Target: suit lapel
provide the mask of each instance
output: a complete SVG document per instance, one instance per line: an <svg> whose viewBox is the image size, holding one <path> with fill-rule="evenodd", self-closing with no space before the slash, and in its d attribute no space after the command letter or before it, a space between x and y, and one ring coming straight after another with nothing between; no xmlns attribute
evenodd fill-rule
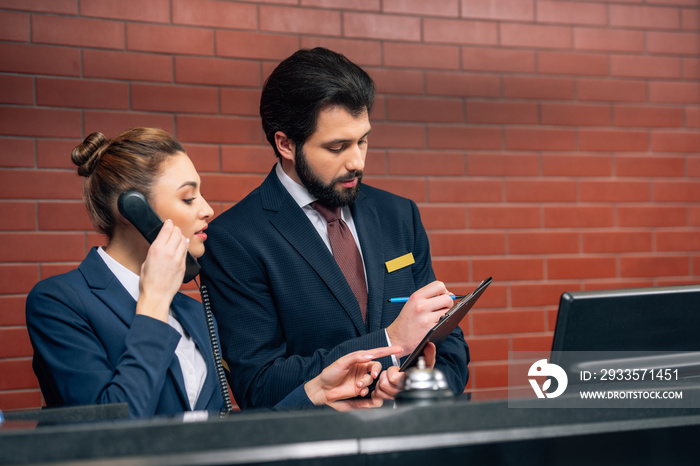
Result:
<svg viewBox="0 0 700 466"><path fill-rule="evenodd" d="M205 323L204 311L201 304L197 302L193 303L187 301L185 297L178 294L174 298L172 306L178 320L187 333L192 337L199 350L207 364L207 374L195 407L191 409L204 409L213 395L218 383L217 375L214 369L215 366L207 329ZM178 363L178 369L180 369L180 379L183 379L182 388L182 393L186 393L184 386L184 380Z"/></svg>
<svg viewBox="0 0 700 466"><path fill-rule="evenodd" d="M274 168L261 186L261 197L264 210L275 212L270 218L270 222L277 230L316 272L332 292L351 319L360 334L366 334L367 330L363 321L358 303L350 287L332 255L318 234L306 215L278 180Z"/></svg>
<svg viewBox="0 0 700 466"><path fill-rule="evenodd" d="M135 302L133 298L109 269L97 252L96 248L92 248L85 259L80 265L79 269L92 291L127 327L131 327L135 314ZM174 356L169 367L168 371L178 391L183 406L189 406L184 383L184 379L178 358Z"/></svg>
<svg viewBox="0 0 700 466"><path fill-rule="evenodd" d="M360 194L351 207L351 211L357 232L362 252L368 286L368 320L369 330L373 331L380 328L383 307L384 283L384 261L381 225L378 213L368 200L366 195L360 189Z"/></svg>
<svg viewBox="0 0 700 466"><path fill-rule="evenodd" d="M96 248L92 248L83 262L80 264L79 269L94 294L125 323L127 327L131 327L135 314L135 302L133 298L109 269L97 252Z"/></svg>

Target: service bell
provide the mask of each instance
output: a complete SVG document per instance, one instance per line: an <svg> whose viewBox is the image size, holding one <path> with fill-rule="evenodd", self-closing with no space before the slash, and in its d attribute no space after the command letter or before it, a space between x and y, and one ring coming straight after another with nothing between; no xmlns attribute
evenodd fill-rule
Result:
<svg viewBox="0 0 700 466"><path fill-rule="evenodd" d="M439 369L426 367L425 359L421 356L418 360L416 366L407 370L403 390L397 394L395 398L398 404L402 405L407 404L429 404L436 401L454 399L454 394L450 389L444 375Z"/></svg>

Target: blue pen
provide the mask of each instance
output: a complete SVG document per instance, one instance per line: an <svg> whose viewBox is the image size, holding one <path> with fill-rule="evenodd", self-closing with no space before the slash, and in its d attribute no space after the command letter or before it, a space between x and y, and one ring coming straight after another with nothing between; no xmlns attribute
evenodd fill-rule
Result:
<svg viewBox="0 0 700 466"><path fill-rule="evenodd" d="M408 301L409 297L394 297L396 298L392 298L388 299L388 302L393 303L405 303ZM464 295L455 295L451 294L449 295L453 300L457 299L461 299L465 297Z"/></svg>

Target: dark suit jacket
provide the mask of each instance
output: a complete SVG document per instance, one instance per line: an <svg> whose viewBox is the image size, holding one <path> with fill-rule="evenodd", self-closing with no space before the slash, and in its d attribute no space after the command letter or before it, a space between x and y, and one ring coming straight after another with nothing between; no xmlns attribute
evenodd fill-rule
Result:
<svg viewBox="0 0 700 466"><path fill-rule="evenodd" d="M208 230L207 251L200 261L203 267L203 282L207 284L220 331L223 354L234 376L229 383L240 407L272 406L298 385L317 375L321 370L341 356L350 352L387 345L384 329L396 319L403 305L386 302L389 297L406 296L435 279L431 264L427 235L421 223L417 206L410 200L364 185L351 208L364 258L368 285L368 327L363 324L359 306L339 267L309 220L280 182L273 169L264 182L244 199L212 221ZM467 381L469 355L463 334L459 327L438 350L437 367L443 371L453 391L461 394ZM413 265L388 273L384 262L412 252L416 260ZM381 361L384 368L390 365L390 357Z"/></svg>
<svg viewBox="0 0 700 466"><path fill-rule="evenodd" d="M26 309L27 326L34 351L33 365L47 406L76 405L127 402L132 417L177 413L192 409L220 410L224 405L217 381L202 305L197 301L180 293L173 298L172 307L181 325L193 338L208 366L207 376L196 405L190 408L180 364L174 353L181 335L168 324L149 317L135 315L136 303L93 248L77 269L42 281L36 285L27 298Z"/></svg>

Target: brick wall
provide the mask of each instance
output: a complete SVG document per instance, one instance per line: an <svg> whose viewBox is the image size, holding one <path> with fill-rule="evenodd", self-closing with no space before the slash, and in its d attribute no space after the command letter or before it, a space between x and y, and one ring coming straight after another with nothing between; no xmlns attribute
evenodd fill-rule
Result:
<svg viewBox="0 0 700 466"><path fill-rule="evenodd" d="M700 267L700 0L437 0L276 0L256 1L178 0L0 0L0 374L0 409L36 407L42 402L30 364L31 349L24 326L25 295L39 279L74 268L90 247L103 241L92 229L80 201L80 181L69 161L69 151L88 134L96 129L110 136L131 126L160 126L182 140L202 175L204 192L218 213L258 185L274 161L256 118L260 85L277 62L299 48L321 45L343 52L371 72L379 89L366 181L417 201L430 237L436 274L455 292L465 292L487 275L495 282L463 324L472 352L470 389L485 398L507 384L506 362L508 350L548 350L562 291L697 283Z"/></svg>

